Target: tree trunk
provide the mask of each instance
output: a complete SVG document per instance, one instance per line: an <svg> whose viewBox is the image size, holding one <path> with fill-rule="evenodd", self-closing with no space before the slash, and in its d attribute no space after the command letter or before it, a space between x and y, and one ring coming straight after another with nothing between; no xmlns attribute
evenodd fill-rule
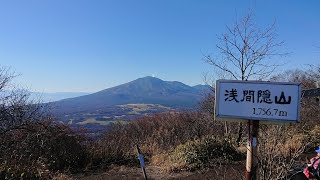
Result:
<svg viewBox="0 0 320 180"><path fill-rule="evenodd" d="M236 141L237 145L240 146L240 142L242 138L243 130L243 126L241 121L239 124L238 135L238 137Z"/></svg>

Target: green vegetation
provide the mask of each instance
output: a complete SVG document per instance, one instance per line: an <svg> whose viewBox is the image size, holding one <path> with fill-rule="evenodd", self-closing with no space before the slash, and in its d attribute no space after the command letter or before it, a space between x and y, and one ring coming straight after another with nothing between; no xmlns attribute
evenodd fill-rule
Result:
<svg viewBox="0 0 320 180"><path fill-rule="evenodd" d="M117 120L105 121L101 121L100 119L100 121L96 119L92 118L91 119L87 119L81 122L77 123L77 124L81 125L92 124L107 125L109 125L113 123L118 123L125 124L128 122L126 121Z"/></svg>

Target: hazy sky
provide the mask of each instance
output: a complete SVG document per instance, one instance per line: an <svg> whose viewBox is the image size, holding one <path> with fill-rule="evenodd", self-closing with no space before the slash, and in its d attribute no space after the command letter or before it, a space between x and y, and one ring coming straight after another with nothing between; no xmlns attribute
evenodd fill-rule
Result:
<svg viewBox="0 0 320 180"><path fill-rule="evenodd" d="M0 65L8 66L21 75L16 78L16 82L35 91L48 92L93 92L124 83L141 77L154 75L160 79L180 81L189 85L203 84L203 74L210 71L210 67L202 60L204 52L216 53L215 46L218 42L217 36L224 32L226 25L232 25L236 19L243 16L251 8L255 12L257 24L261 27L265 27L276 20L278 39L285 41L285 49L292 54L285 59L288 63L284 68L289 68L301 67L305 64L319 63L320 55L320 0L303 1L299 0L190 0L19 0L0 0Z"/></svg>

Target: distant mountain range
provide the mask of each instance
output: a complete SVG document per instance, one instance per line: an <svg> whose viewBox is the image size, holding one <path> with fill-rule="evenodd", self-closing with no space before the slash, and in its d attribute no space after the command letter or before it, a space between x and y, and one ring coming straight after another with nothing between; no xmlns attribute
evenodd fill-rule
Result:
<svg viewBox="0 0 320 180"><path fill-rule="evenodd" d="M56 114L64 115L65 121L72 124L75 123L81 123L84 121L88 120L92 123L98 123L98 121L102 121L113 120L119 117L126 119L153 112L161 112L175 109L186 109L195 108L198 104L210 90L210 86L204 85L198 85L192 87L177 81L166 81L153 77L148 76L114 87L110 88L94 93L77 97L60 100L55 102L49 103Z"/></svg>
<svg viewBox="0 0 320 180"><path fill-rule="evenodd" d="M52 103L54 107L60 110L69 112L72 111L84 111L91 110L103 107L110 106L128 104L159 104L165 106L176 108L191 108L197 105L204 96L205 92L209 90L209 86L203 85L198 85L193 87L189 86L177 81L164 81L160 79L153 77L148 76L146 77L137 79L133 81L114 87L107 89L94 93L77 97L65 99Z"/></svg>

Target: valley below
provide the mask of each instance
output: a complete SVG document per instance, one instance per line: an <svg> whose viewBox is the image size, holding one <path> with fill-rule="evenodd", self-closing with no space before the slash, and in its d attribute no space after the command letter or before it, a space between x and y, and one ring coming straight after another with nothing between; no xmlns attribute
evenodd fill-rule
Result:
<svg viewBox="0 0 320 180"><path fill-rule="evenodd" d="M151 116L159 113L163 113L181 111L185 111L188 109L179 109L168 107L162 105L156 104L126 104L124 105L120 105L110 106L90 111L84 111L76 112L68 114L56 115L57 118L63 123L67 124L71 127L78 128L85 128L87 133L98 134L105 130L110 126L115 123L124 124L128 123L133 120L147 116Z"/></svg>

